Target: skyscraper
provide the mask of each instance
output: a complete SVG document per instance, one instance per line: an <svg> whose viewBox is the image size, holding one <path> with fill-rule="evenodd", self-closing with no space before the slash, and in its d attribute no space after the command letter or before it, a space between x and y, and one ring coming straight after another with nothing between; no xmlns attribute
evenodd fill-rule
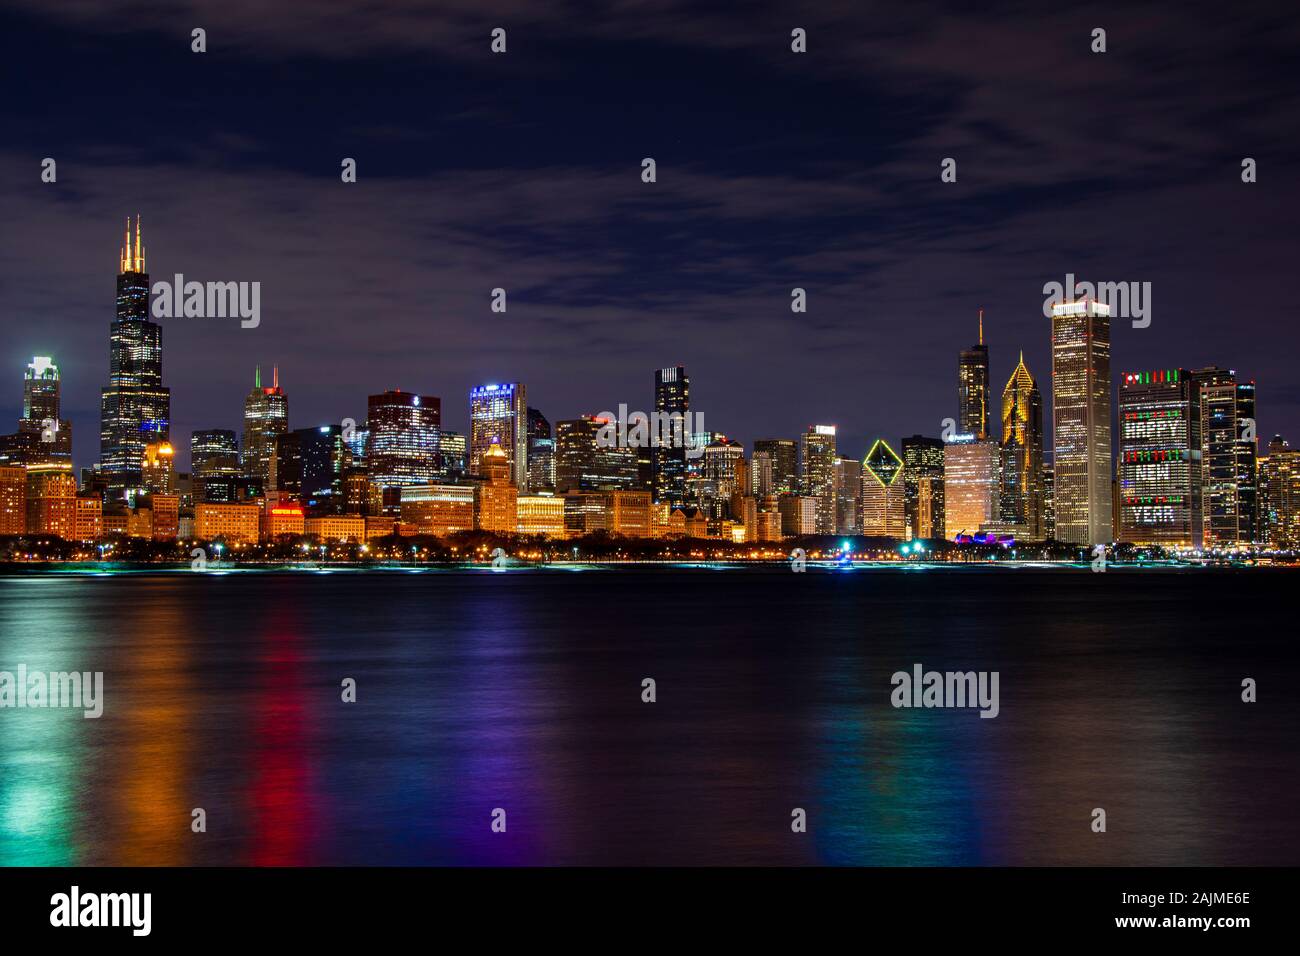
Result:
<svg viewBox="0 0 1300 956"><path fill-rule="evenodd" d="M116 316L110 331L110 382L101 392L101 465L110 498L121 498L139 485L146 444L170 440L170 392L162 383L162 328L149 319L149 277L145 270L145 254L137 215L134 247L131 242L129 220L117 280Z"/></svg>
<svg viewBox="0 0 1300 956"><path fill-rule="evenodd" d="M528 419L525 386L521 383L483 385L472 388L470 394L471 431L469 468L472 475L481 475L480 458L496 443L510 461L511 479L517 489L528 489L527 469Z"/></svg>
<svg viewBox="0 0 1300 956"><path fill-rule="evenodd" d="M601 428L610 425L609 421L596 416L585 416L578 419L556 422L556 488L557 492L576 491L597 491L635 488L638 478L637 458L634 449L612 445L605 447L597 440Z"/></svg>
<svg viewBox="0 0 1300 956"><path fill-rule="evenodd" d="M836 508L834 482L834 461L836 457L836 425L810 425L805 433L800 436L800 479L803 495L817 499L816 534L835 534Z"/></svg>
<svg viewBox="0 0 1300 956"><path fill-rule="evenodd" d="M71 423L60 418L61 386L58 366L47 356L35 356L28 365L24 376L22 417L18 420L16 433L0 436L0 463L21 464L27 465L71 462Z"/></svg>
<svg viewBox="0 0 1300 956"><path fill-rule="evenodd" d="M240 473L239 452L236 434L233 430L223 429L209 429L191 432L191 472L195 477L234 476Z"/></svg>
<svg viewBox="0 0 1300 956"><path fill-rule="evenodd" d="M1004 388L1002 400L1002 444L1003 448L1001 522L1019 529L1031 540L1044 540L1046 536L1044 521L1042 400L1040 390L1025 364L1022 352L1017 366Z"/></svg>
<svg viewBox="0 0 1300 956"><path fill-rule="evenodd" d="M1300 450L1292 449L1279 434L1270 441L1267 458L1261 459L1261 537L1272 549L1292 551L1300 550Z"/></svg>
<svg viewBox="0 0 1300 956"><path fill-rule="evenodd" d="M261 386L260 366L255 369L255 384L245 400L242 461L244 475L258 484L262 491L270 491L271 466L276 436L288 432L288 411L287 396L278 383L278 367L273 369L273 384L269 387Z"/></svg>
<svg viewBox="0 0 1300 956"><path fill-rule="evenodd" d="M989 367L989 350L983 340L982 308L979 312L979 338L977 344L961 351L959 357L959 415L958 424L960 432L973 435L981 441L990 436Z"/></svg>
<svg viewBox="0 0 1300 956"><path fill-rule="evenodd" d="M877 439L861 463L861 505L859 534L907 539L908 535L905 507L905 484L902 478L904 463L884 439Z"/></svg>
<svg viewBox="0 0 1300 956"><path fill-rule="evenodd" d="M686 500L687 450L683 442L682 447L661 445L651 448L652 496L656 503L665 502L676 507ZM687 435L689 430L684 420L690 409L690 382L683 365L655 370L655 411L657 415L683 418L683 424L678 428L666 427L660 430L672 435ZM657 420L667 422L670 418L666 417Z"/></svg>
<svg viewBox="0 0 1300 956"><path fill-rule="evenodd" d="M369 396L367 421L369 439L366 458L372 485L382 488L431 483L438 479L441 472L440 455L440 398L398 390L391 390Z"/></svg>
<svg viewBox="0 0 1300 956"><path fill-rule="evenodd" d="M553 490L555 486L555 442L550 423L538 409L529 407L528 413L528 491Z"/></svg>
<svg viewBox="0 0 1300 956"><path fill-rule="evenodd" d="M1196 382L1184 369L1163 369L1124 374L1120 383L1118 424L1120 449L1118 470L1119 540L1141 545L1198 548L1202 545L1202 463L1199 390Z"/></svg>
<svg viewBox="0 0 1300 956"><path fill-rule="evenodd" d="M240 483L241 470L237 436L233 430L221 429L208 429L193 432L191 436L191 467L193 495L196 501L209 502L235 502L238 497L237 489Z"/></svg>
<svg viewBox="0 0 1300 956"><path fill-rule="evenodd" d="M482 530L500 533L514 533L517 529L518 500L519 492L512 479L515 471L505 451L494 442L479 458L479 476L481 480L475 484L475 527Z"/></svg>
<svg viewBox="0 0 1300 956"><path fill-rule="evenodd" d="M1202 464L1202 503L1204 544L1206 548L1248 546L1256 540L1258 514L1255 382L1239 381L1236 371L1220 368L1204 368L1187 373L1199 387Z"/></svg>
<svg viewBox="0 0 1300 956"><path fill-rule="evenodd" d="M798 473L799 447L795 440L789 439L758 439L753 444L754 454L767 453L771 462L771 477L772 485L770 493L775 495L794 494L799 490Z"/></svg>
<svg viewBox="0 0 1300 956"><path fill-rule="evenodd" d="M836 506L836 526L838 534L852 534L861 533L860 516L861 518L863 485L862 463L856 459L837 457L834 463Z"/></svg>
<svg viewBox="0 0 1300 956"><path fill-rule="evenodd" d="M946 444L944 454L945 537L952 539L961 533L973 534L999 522L1001 482L1001 448L997 442L978 440L970 436L961 436Z"/></svg>
<svg viewBox="0 0 1300 956"><path fill-rule="evenodd" d="M905 517L910 538L943 538L945 523L944 470L944 445L943 440L917 435L902 440L904 500Z"/></svg>
<svg viewBox="0 0 1300 956"><path fill-rule="evenodd" d="M314 515L341 512L343 504L343 474L351 463L350 450L343 440L341 425L325 425L291 431L275 437L273 467L275 490L293 495Z"/></svg>
<svg viewBox="0 0 1300 956"><path fill-rule="evenodd" d="M1060 303L1052 307L1054 491L1056 537L1060 541L1089 546L1113 540L1111 513L1111 479L1112 463L1110 410L1110 307L1091 299Z"/></svg>

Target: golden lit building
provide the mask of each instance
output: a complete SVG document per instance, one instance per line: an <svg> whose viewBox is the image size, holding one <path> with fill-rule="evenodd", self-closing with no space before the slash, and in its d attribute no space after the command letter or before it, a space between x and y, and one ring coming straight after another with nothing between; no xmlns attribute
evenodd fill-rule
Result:
<svg viewBox="0 0 1300 956"><path fill-rule="evenodd" d="M513 484L511 460L498 444L494 443L478 457L479 473L483 480L474 486L475 494L475 527L481 530L498 533L516 533L518 517L518 488Z"/></svg>
<svg viewBox="0 0 1300 956"><path fill-rule="evenodd" d="M128 513L127 533L129 537L140 539L153 539L153 510L141 505L131 509Z"/></svg>
<svg viewBox="0 0 1300 956"><path fill-rule="evenodd" d="M79 541L95 541L103 536L102 499L98 493L89 495L79 495L76 500L75 513L75 538Z"/></svg>
<svg viewBox="0 0 1300 956"><path fill-rule="evenodd" d="M944 463L945 527L946 536L952 540L962 533L972 534L999 520L1001 455L1001 449L997 442L969 438L950 442L945 446Z"/></svg>
<svg viewBox="0 0 1300 956"><path fill-rule="evenodd" d="M198 540L209 541L222 538L231 543L256 544L259 540L261 520L261 508L255 504L209 503L196 503L194 520L195 536Z"/></svg>
<svg viewBox="0 0 1300 956"><path fill-rule="evenodd" d="M27 467L27 531L32 534L55 535L67 540L75 540L77 484L71 472L71 463L47 463Z"/></svg>
<svg viewBox="0 0 1300 956"><path fill-rule="evenodd" d="M152 536L154 540L164 541L177 539L179 532L179 518L180 496L176 494L154 494L149 497L153 516Z"/></svg>
<svg viewBox="0 0 1300 956"><path fill-rule="evenodd" d="M175 488L174 467L174 450L170 442L152 442L145 446L142 462L141 477L143 487L149 492L167 494L171 493Z"/></svg>
<svg viewBox="0 0 1300 956"><path fill-rule="evenodd" d="M648 538L652 536L651 499L651 492L638 490L616 490L605 493L609 499L609 529L612 533L632 537Z"/></svg>
<svg viewBox="0 0 1300 956"><path fill-rule="evenodd" d="M1279 550L1300 551L1300 450L1292 449L1281 436L1274 436L1268 448L1268 456L1260 459L1261 491L1261 513L1263 525L1263 536L1270 547Z"/></svg>
<svg viewBox="0 0 1300 956"><path fill-rule="evenodd" d="M884 536L903 539L908 537L905 503L905 484L902 479L903 461L883 439L878 438L862 461L860 484L861 488L858 533L870 536Z"/></svg>
<svg viewBox="0 0 1300 956"><path fill-rule="evenodd" d="M130 514L125 508L102 512L103 536L118 535L124 536L128 534L130 521Z"/></svg>
<svg viewBox="0 0 1300 956"><path fill-rule="evenodd" d="M328 515L305 518L305 534L321 541L364 542L366 538L366 522L364 516L352 515Z"/></svg>
<svg viewBox="0 0 1300 956"><path fill-rule="evenodd" d="M521 495L517 497L517 529L520 534L543 535L553 538L562 538L566 536L564 516L564 498L551 494Z"/></svg>
<svg viewBox="0 0 1300 956"><path fill-rule="evenodd" d="M26 532L27 522L27 476L26 467L20 466L0 465L0 535L21 535Z"/></svg>
<svg viewBox="0 0 1300 956"><path fill-rule="evenodd" d="M1036 382L1025 364L1022 352L1017 366L1004 388L1002 400L1002 434L1003 456L1001 506L1001 520L1005 523L1021 526L1029 538L1036 541L1045 539L1043 471L1043 427L1041 394Z"/></svg>
<svg viewBox="0 0 1300 956"><path fill-rule="evenodd" d="M262 514L261 523L261 533L263 537L273 540L283 536L301 536L305 534L305 512L301 504L279 500L268 503Z"/></svg>
<svg viewBox="0 0 1300 956"><path fill-rule="evenodd" d="M474 486L447 484L402 485L400 509L403 534L421 534L443 536L474 529L475 491Z"/></svg>
<svg viewBox="0 0 1300 956"><path fill-rule="evenodd" d="M395 534L397 530L398 520L387 516L365 516L365 532L367 541L377 538L385 537Z"/></svg>

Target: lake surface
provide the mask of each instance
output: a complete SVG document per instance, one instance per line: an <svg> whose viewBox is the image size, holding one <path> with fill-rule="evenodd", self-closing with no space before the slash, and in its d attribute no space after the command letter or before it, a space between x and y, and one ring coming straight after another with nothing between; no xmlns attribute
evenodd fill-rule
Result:
<svg viewBox="0 0 1300 956"><path fill-rule="evenodd" d="M1294 604L1300 573L1283 571L828 570L608 569L214 574L182 571L95 576L32 573L0 577L0 671L103 671L105 704L99 720L68 709L0 709L0 865L408 864L1255 865L1300 863L1300 657L1296 650ZM893 708L891 674L924 669L999 672L999 716L982 720L976 710ZM1241 680L1257 680L1259 703L1242 703ZM807 833L791 832L793 809L807 811ZM192 809L206 811L206 833L191 832ZM1091 831L1094 807L1106 810L1106 833ZM341 700L344 678L357 681L356 703ZM642 679L655 680L656 702L642 702ZM490 828L496 808L506 811L506 833Z"/></svg>

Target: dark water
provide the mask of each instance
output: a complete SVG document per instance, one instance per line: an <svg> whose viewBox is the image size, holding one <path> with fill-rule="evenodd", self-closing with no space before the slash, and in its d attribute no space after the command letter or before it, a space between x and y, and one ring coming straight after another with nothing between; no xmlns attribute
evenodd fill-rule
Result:
<svg viewBox="0 0 1300 956"><path fill-rule="evenodd" d="M1300 711L1293 611L1300 574L1283 572L819 571L683 570L506 572L35 575L0 578L0 669L104 671L106 712L96 721L69 710L0 710L0 864L1294 864L1300 861ZM893 709L889 675L918 663L939 670L998 670L1001 715L981 720L975 710ZM1258 680L1259 703L1240 701L1242 677ZM808 833L790 831L794 807L808 811ZM1092 808L1107 810L1107 833L1091 832ZM191 833L191 809L206 810L207 833ZM657 703L641 702L642 678L657 681ZM357 680L358 702L342 703L340 682ZM507 832L490 831L493 809L506 809Z"/></svg>

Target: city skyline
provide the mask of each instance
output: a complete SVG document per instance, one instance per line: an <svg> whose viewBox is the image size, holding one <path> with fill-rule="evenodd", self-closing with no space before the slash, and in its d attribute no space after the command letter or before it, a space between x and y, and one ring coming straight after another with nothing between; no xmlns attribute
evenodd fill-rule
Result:
<svg viewBox="0 0 1300 956"><path fill-rule="evenodd" d="M264 283L264 320L253 330L214 320L164 319L177 434L235 423L253 366L279 365L301 423L361 417L369 393L394 386L444 397L446 422L467 431L469 388L487 382L528 382L531 402L553 421L627 404L646 408L645 371L682 364L695 376L691 403L740 440L797 435L811 422L835 422L855 457L878 435L932 434L953 411L947 380L952 344L974 342L976 309L984 308L994 387L1010 373L1020 349L1045 388L1050 356L1039 306L1043 284L1063 276L1150 281L1156 294L1150 327L1115 323L1116 369L1229 367L1261 383L1260 435L1300 434L1300 385L1292 366L1300 341L1286 282L1298 245L1286 213L1297 197L1286 121L1298 99L1294 82L1278 81L1298 28L1283 17L1226 23L1200 9L1171 18L1110 10L1110 52L1091 53L1088 22L1055 10L952 15L936 30L921 10L873 17L842 4L802 14L810 52L789 53L790 13L764 9L745 19L707 6L665 28L650 11L567 20L539 12L511 27L511 52L493 59L483 28L435 21L416 44L384 18L340 10L336 21L240 23L211 8L210 53L196 56L173 19L143 10L114 19L110 2L97 11L17 10L8 58L20 75L61 61L59 117L19 99L0 171L12 228L0 235L8 335L3 368L54 354L65 374L67 417L88 423L98 412L108 280L103 267L125 214L142 213L154 275ZM119 123L110 106L124 97L173 124ZM279 82L284 56L318 95L305 104ZM1215 73L1162 51L1214 49ZM92 429L73 433L78 464L96 455ZM58 182L40 182L39 159L58 160ZM790 289L807 289L808 312L790 313ZM339 182L342 158L358 160L357 183ZM770 385L782 378L805 383L796 400ZM657 183L640 182L644 156L658 160ZM940 181L940 160L957 159L957 183ZM1258 182L1241 182L1240 161L1258 160ZM509 292L508 312L490 311L496 287ZM13 419L17 395L0 394L0 412ZM423 48L441 56L433 74ZM798 116L788 133L773 121Z"/></svg>
<svg viewBox="0 0 1300 956"><path fill-rule="evenodd" d="M991 356L997 353L986 340L984 308L977 311L977 345L952 349L958 356L953 403L954 414L946 417L955 421L957 432L1005 444L1007 437L1006 407L1000 414L992 407L998 403L995 367ZM122 362L118 355L130 347L121 343L122 334L116 331L124 318L148 329L166 329L165 325L144 319L152 299L142 281L149 279L142 250L140 218L136 215L133 240L129 217L126 243L120 251L120 270L118 274L118 317L112 324L114 331L110 339L110 369L116 369ZM248 421L250 403L265 403L271 395L283 403L278 413L281 428L290 427L296 428L335 425L351 416L344 414L332 419L290 425L288 421L287 397L279 382L279 363L272 364L273 385L263 388L261 381L261 362L253 366L254 385L252 391L245 394L243 416L235 423L211 422L193 429L191 434L234 426L236 431L245 432L240 442L241 454L249 442ZM529 403L525 396L526 383L502 379L500 384L475 384L469 388L464 425L446 429L454 434L472 435L475 430L474 403L481 403L484 410L479 417L489 414L487 400L505 401L511 409L506 415L502 422L525 418ZM654 381L647 390L654 403L646 405L660 411L684 411L690 408L690 398L664 400L664 375L681 375L686 395L690 395L689 375L685 366L653 369ZM525 427L499 424L497 418L489 418L493 426L483 431L481 450L472 441L467 466L470 474L474 473L474 457L502 435L507 435L502 447L519 448L526 456L528 439ZM1109 361L1108 355L1105 376L1109 381L1109 426L1113 434L1118 435L1115 425L1118 419L1116 410L1123 375L1137 371ZM155 387L165 378L154 367L161 364L160 353L164 350L158 343L158 332L154 331L148 343L149 379L141 388ZM1021 346L1006 387L1009 391L1021 376L1027 376L1027 381L1021 381L1021 388L1036 387L1037 378L1028 370ZM791 436L780 436L760 426L756 435L740 439L737 431L718 430L754 451L754 444ZM103 440L106 433L101 429L101 451L92 462L79 461L73 449L74 469L89 467L95 462L116 464ZM1053 458L1055 429L1040 427L1038 433L1043 442L1044 457L1050 464ZM29 377L36 362L49 363L55 376L60 376L58 356L37 354L27 363ZM173 441L177 453L176 468L190 468L188 441ZM878 439L868 435L861 438L864 454L845 456L860 461L869 453ZM521 487L527 486L526 466L512 467L516 484ZM265 479L269 450L263 449L261 466L256 471ZM384 384L382 391L421 393L417 390ZM940 420L933 432L952 432L946 420ZM1049 413L1053 410L1051 379L1049 374L1047 390ZM796 440L816 427L813 422L792 437ZM1061 319L1061 309L1058 305L1056 320L1047 320L1050 337L1053 323ZM164 418L161 441L169 438L168 422ZM16 418L26 418L28 399L24 392L22 413ZM170 409L170 387L162 386L161 390ZM563 420L544 409L532 409L539 414L549 414L552 421ZM576 419L598 414L594 409L570 417ZM1231 370L1233 374L1254 386L1254 379ZM441 402L445 396L429 391L429 399ZM61 421L73 424L64 405ZM835 454L839 454L840 435L836 435ZM1118 440L1111 444L1111 459L1118 446ZM373 388L366 395L367 402L376 394ZM1186 366L1165 362L1164 366L1178 368ZM56 378L61 386L65 384L64 378ZM366 422L365 416L352 420ZM497 400L498 393L508 398ZM1276 432L1284 438L1289 437L1283 432ZM831 429L841 430L835 425L828 425ZM514 460L514 452L508 451L508 455ZM1005 391L1001 401L1008 401ZM106 413L101 408L101 422ZM502 431L503 426L509 429L508 434ZM138 441L141 451L145 443ZM902 440L903 435L892 436Z"/></svg>

